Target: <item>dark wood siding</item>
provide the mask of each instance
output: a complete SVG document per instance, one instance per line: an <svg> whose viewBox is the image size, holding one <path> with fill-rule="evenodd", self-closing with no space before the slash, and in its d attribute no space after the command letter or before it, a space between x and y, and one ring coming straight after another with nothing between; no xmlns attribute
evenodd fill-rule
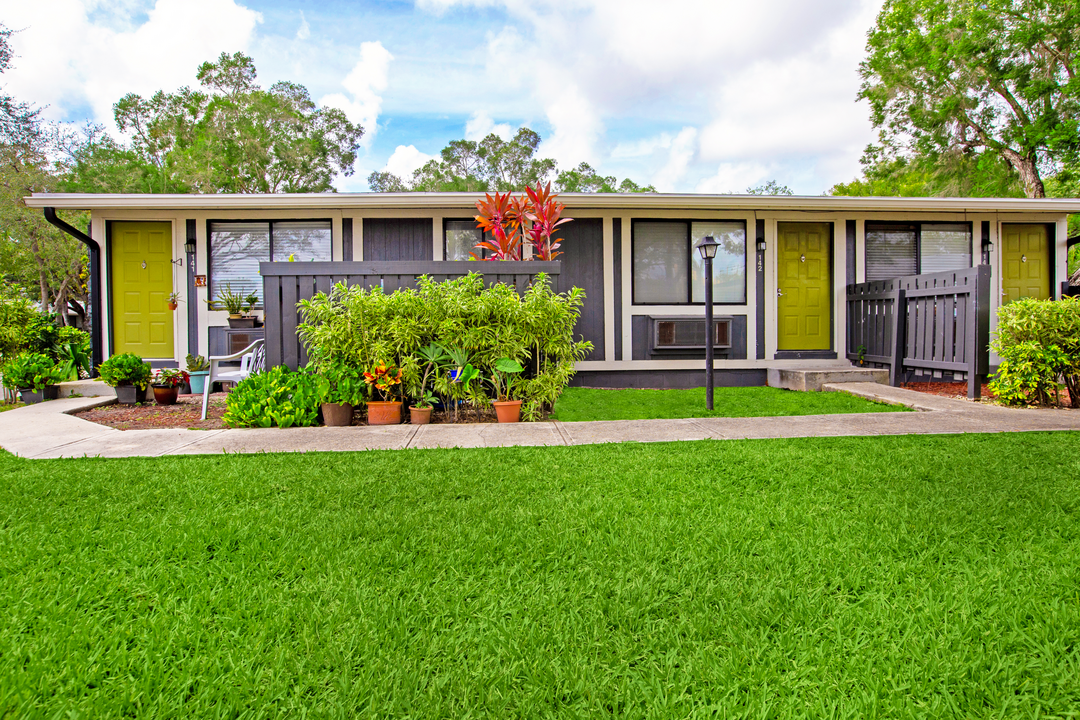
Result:
<svg viewBox="0 0 1080 720"><path fill-rule="evenodd" d="M575 286L581 288L586 292L586 299L574 333L593 343L594 348L586 360L605 360L604 321L605 317L603 247L603 220L599 218L574 219L560 229L559 236L563 238L561 249L564 254L557 258L563 262L559 284L560 290L564 292Z"/></svg>
<svg viewBox="0 0 1080 720"><path fill-rule="evenodd" d="M429 218L401 218L379 219L363 219L363 258L364 262L377 261L433 261L433 220Z"/></svg>

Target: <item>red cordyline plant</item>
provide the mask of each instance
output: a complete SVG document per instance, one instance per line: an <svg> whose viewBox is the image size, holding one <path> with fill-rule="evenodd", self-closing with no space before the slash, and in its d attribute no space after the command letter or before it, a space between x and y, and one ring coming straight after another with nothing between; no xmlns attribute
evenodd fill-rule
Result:
<svg viewBox="0 0 1080 720"><path fill-rule="evenodd" d="M479 228L491 235L492 241L482 241L475 246L479 250L489 250L489 256L485 260L522 260L522 237L533 247L533 259L545 261L553 260L563 253L558 251L562 240L553 237L558 226L573 220L560 217L566 206L558 202L549 182L545 187L536 189L526 186L526 195L514 197L496 192L494 198L489 194L475 205L480 212L475 218ZM481 259L474 252L473 258Z"/></svg>

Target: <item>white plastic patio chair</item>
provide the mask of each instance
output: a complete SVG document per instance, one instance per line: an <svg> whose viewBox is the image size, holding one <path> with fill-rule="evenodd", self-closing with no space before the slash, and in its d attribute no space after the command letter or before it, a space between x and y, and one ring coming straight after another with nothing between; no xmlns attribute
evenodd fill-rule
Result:
<svg viewBox="0 0 1080 720"><path fill-rule="evenodd" d="M252 374L263 371L265 367L265 358L264 339L259 339L236 353L225 356L212 356L208 358L210 365L204 388L201 419L206 420L206 415L209 395L214 382L234 382L238 383ZM240 359L240 368L228 367L223 370L219 364Z"/></svg>

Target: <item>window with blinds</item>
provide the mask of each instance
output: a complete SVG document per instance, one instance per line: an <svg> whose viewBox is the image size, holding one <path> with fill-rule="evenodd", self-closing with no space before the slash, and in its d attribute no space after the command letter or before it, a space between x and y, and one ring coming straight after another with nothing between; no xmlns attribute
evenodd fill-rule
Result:
<svg viewBox="0 0 1080 720"><path fill-rule="evenodd" d="M881 224L867 223L865 236L866 281L884 280L911 275L963 269L972 267L971 242L972 234L970 224L961 223Z"/></svg>
<svg viewBox="0 0 1080 720"><path fill-rule="evenodd" d="M694 247L704 237L711 236L718 242L717 253L713 260L713 304L744 304L746 300L746 225L744 221L662 221L642 220L633 222L632 237L633 298L634 304L684 304L704 302L705 280L704 262Z"/></svg>
<svg viewBox="0 0 1080 720"><path fill-rule="evenodd" d="M460 261L469 259L471 253L476 253L478 257L483 257L482 252L475 249L477 244L481 241L483 236L481 230L477 227L476 220L446 220L444 224L444 259L448 261Z"/></svg>
<svg viewBox="0 0 1080 720"><path fill-rule="evenodd" d="M297 262L328 261L332 259L332 227L330 221L307 221L221 222L209 223L209 281L211 299L216 298L226 286L234 293L245 295L255 294L262 303L262 279L259 274L259 262L288 260L290 256Z"/></svg>

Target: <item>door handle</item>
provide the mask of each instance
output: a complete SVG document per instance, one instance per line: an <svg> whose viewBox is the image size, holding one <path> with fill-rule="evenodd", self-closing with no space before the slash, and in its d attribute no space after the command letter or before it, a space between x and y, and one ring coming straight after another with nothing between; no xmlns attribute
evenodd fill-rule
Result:
<svg viewBox="0 0 1080 720"><path fill-rule="evenodd" d="M785 296L785 294L782 290L782 289L778 287L777 290L777 297L781 297Z"/></svg>

